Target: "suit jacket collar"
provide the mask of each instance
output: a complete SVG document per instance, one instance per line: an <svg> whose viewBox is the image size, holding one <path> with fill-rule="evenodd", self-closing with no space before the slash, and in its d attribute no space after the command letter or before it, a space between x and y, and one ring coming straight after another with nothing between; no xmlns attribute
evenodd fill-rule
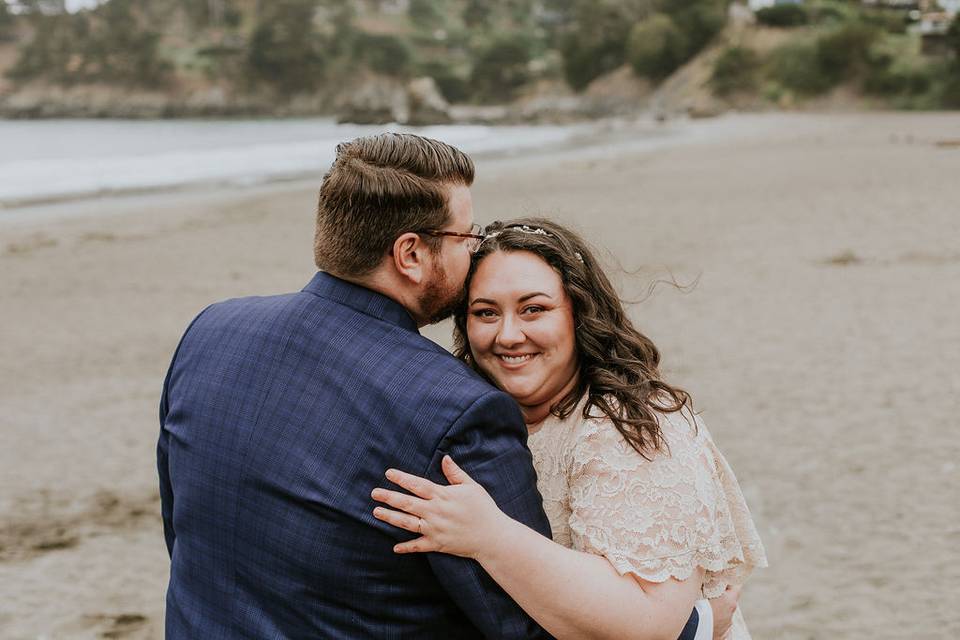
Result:
<svg viewBox="0 0 960 640"><path fill-rule="evenodd" d="M346 281L324 272L318 272L302 291L313 294L347 306L355 310L409 330L419 333L416 322L405 308L397 302L380 293Z"/></svg>

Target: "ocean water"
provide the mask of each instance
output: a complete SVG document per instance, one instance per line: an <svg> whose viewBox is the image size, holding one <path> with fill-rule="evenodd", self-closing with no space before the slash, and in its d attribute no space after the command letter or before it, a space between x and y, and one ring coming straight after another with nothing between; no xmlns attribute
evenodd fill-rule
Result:
<svg viewBox="0 0 960 640"><path fill-rule="evenodd" d="M472 155L505 154L557 147L571 142L585 126L499 126L459 125L420 127L339 125L329 118L287 120L176 120L150 121L84 120L0 121L0 209L54 201L132 192L171 189L197 185L248 185L279 180L322 175L331 166L338 142L380 131L406 131L446 141Z"/></svg>

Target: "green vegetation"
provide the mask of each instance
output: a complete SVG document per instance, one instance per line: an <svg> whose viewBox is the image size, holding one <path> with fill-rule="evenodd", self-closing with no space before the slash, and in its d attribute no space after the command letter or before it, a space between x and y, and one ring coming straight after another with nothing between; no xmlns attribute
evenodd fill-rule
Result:
<svg viewBox="0 0 960 640"><path fill-rule="evenodd" d="M534 43L522 34L504 34L490 42L478 55L472 70L471 85L474 91L483 99L496 102L508 100L514 97L517 91L531 80L532 75L529 64L532 58Z"/></svg>
<svg viewBox="0 0 960 640"><path fill-rule="evenodd" d="M0 2L0 42L11 40L13 37L13 29L14 25L13 16L10 14L9 9L5 2Z"/></svg>
<svg viewBox="0 0 960 640"><path fill-rule="evenodd" d="M312 27L315 3L310 0L273 0L260 15L250 40L247 60L250 72L254 78L287 93L313 89L319 85L325 71L324 42Z"/></svg>
<svg viewBox="0 0 960 640"><path fill-rule="evenodd" d="M583 0L573 0L570 4L567 23L558 32L559 48L562 56L565 77L570 86L578 90L585 88L594 79L623 65L627 59L625 49L632 25L643 19L644 12L629 2L610 2Z"/></svg>
<svg viewBox="0 0 960 640"><path fill-rule="evenodd" d="M782 4L764 8L757 11L755 15L758 23L766 26L777 27L794 27L806 24L810 20L807 12L803 5L797 4Z"/></svg>
<svg viewBox="0 0 960 640"><path fill-rule="evenodd" d="M525 87L541 79L564 80L578 91L598 77L630 62L637 73L660 81L697 53L724 27L726 0L511 0L505 3L482 0L410 0L404 16L377 0L110 0L98 8L71 15L34 11L22 18L30 22L27 41L21 44L19 61L8 75L20 83L38 80L60 84L95 83L149 86L180 81L197 76L245 90L270 89L283 97L340 85L362 71L403 79L428 74L449 100L485 102L511 100ZM21 18L1 14L0 30Z"/></svg>
<svg viewBox="0 0 960 640"><path fill-rule="evenodd" d="M687 0L665 0L661 5L661 10L633 26L627 44L627 58L637 74L657 81L666 77L702 50L722 28L725 22L725 3L710 0L697 2Z"/></svg>
<svg viewBox="0 0 960 640"><path fill-rule="evenodd" d="M752 50L746 47L734 46L724 50L716 60L711 78L711 86L717 95L726 96L736 93L743 93L755 91L758 84L758 76L761 69L761 61L758 55Z"/></svg>
<svg viewBox="0 0 960 640"><path fill-rule="evenodd" d="M774 100L796 100L821 95L843 85L893 107L916 108L960 105L960 27L954 24L949 37L951 54L922 54L919 35L908 32L909 16L906 11L871 9L851 0L814 0L771 7L756 13L760 25L778 28L780 45L771 50L751 50L750 29L735 37L725 30L727 0L410 0L405 12L386 0L108 0L98 8L69 14L39 10L42 0L19 0L15 15L0 1L0 39L19 39L17 60L6 74L17 83L40 81L57 85L98 84L139 88L194 87L213 82L236 93L265 92L282 100L298 94L333 94L355 78L374 74L403 81L426 74L449 101L486 103L512 100L539 81L563 82L581 91L597 78L627 64L636 75L660 82L717 40L726 43L714 63L709 87L719 96L760 94Z"/></svg>
<svg viewBox="0 0 960 640"><path fill-rule="evenodd" d="M943 75L945 79L939 89L939 103L948 108L960 108L960 19L955 19L947 35L947 40L952 56L951 62L944 64Z"/></svg>
<svg viewBox="0 0 960 640"><path fill-rule="evenodd" d="M34 33L33 39L20 50L20 56L8 75L16 81L41 77L63 85L96 82L126 86L155 87L167 82L171 66L157 55L161 34L150 27L149 15L136 11L135 0L113 0L94 13L68 14L47 16L38 12L27 15Z"/></svg>
<svg viewBox="0 0 960 640"><path fill-rule="evenodd" d="M688 42L685 35L669 16L659 13L635 25L631 31L627 44L629 61L638 75L645 76L655 80L659 80L668 76L684 62L687 56Z"/></svg>
<svg viewBox="0 0 960 640"><path fill-rule="evenodd" d="M765 25L782 28L790 34L787 40L762 56L745 45L727 48L715 61L711 82L712 90L719 96L760 91L765 98L776 101L788 96L791 100L819 96L843 85L893 108L931 108L960 106L960 47L951 44L953 52L949 57L922 54L920 35L907 32L908 17L905 11L873 9L834 0L821 0L801 5L779 5L757 13L758 20ZM955 34L960 30L955 20L950 33Z"/></svg>

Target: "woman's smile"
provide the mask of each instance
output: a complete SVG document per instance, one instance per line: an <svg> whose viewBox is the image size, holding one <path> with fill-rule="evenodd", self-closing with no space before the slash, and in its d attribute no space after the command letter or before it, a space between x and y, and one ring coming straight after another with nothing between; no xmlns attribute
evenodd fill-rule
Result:
<svg viewBox="0 0 960 640"><path fill-rule="evenodd" d="M519 368L526 364L539 354L533 353L528 353L526 354L495 354L501 361L503 367L513 369Z"/></svg>
<svg viewBox="0 0 960 640"><path fill-rule="evenodd" d="M467 330L472 354L479 368L500 388L519 402L529 425L545 418L552 404L558 401L568 390L577 373L576 344L572 306L559 275L551 266L536 254L526 251L492 253L480 263L470 285Z"/></svg>

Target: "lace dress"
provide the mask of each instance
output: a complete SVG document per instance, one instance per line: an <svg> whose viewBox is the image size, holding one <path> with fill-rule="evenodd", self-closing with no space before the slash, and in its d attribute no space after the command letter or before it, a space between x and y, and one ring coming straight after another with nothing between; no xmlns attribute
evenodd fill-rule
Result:
<svg viewBox="0 0 960 640"><path fill-rule="evenodd" d="M688 578L697 566L706 569L703 593L708 598L719 596L729 584L742 585L754 568L766 566L765 553L734 474L700 419L685 408L682 412L659 414L661 430L670 451L655 454L650 462L633 450L607 418L583 419L582 412L586 397L565 421L550 415L527 440L538 476L538 484L555 541L567 547L605 556L621 575L630 573L651 582ZM750 635L738 609L728 639L749 640Z"/></svg>

